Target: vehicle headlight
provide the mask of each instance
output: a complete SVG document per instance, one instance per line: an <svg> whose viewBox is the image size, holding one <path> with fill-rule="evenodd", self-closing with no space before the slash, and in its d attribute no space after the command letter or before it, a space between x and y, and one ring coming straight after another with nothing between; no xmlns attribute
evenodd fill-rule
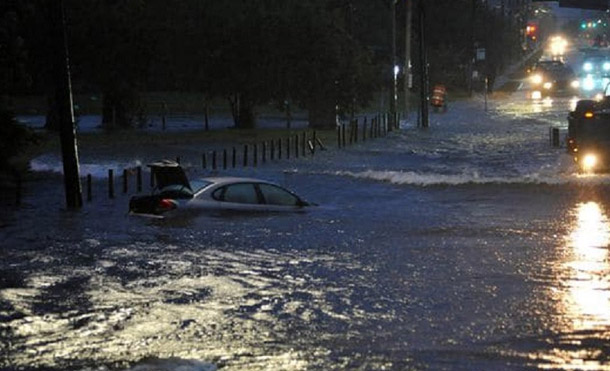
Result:
<svg viewBox="0 0 610 371"><path fill-rule="evenodd" d="M584 62L583 69L586 71L591 71L593 70L593 66L592 63L588 62L586 62L585 64Z"/></svg>
<svg viewBox="0 0 610 371"><path fill-rule="evenodd" d="M541 75L540 74L536 74L531 77L531 81L532 83L538 85L536 84L541 84L543 81L543 79Z"/></svg>
<svg viewBox="0 0 610 371"><path fill-rule="evenodd" d="M589 76L583 80L583 88L586 90L593 90L595 86L595 83L592 77Z"/></svg>
<svg viewBox="0 0 610 371"><path fill-rule="evenodd" d="M573 80L570 85L571 85L571 87L576 89L580 87L580 82L577 80Z"/></svg>
<svg viewBox="0 0 610 371"><path fill-rule="evenodd" d="M606 71L610 70L610 62L605 62L603 65L603 69Z"/></svg>
<svg viewBox="0 0 610 371"><path fill-rule="evenodd" d="M597 93L594 98L594 100L598 101L602 101L604 97L605 96L601 93Z"/></svg>
<svg viewBox="0 0 610 371"><path fill-rule="evenodd" d="M593 154L588 154L584 156L582 160L582 164L583 170L588 171L589 171L593 169L597 166L598 160L597 156Z"/></svg>
<svg viewBox="0 0 610 371"><path fill-rule="evenodd" d="M531 98L537 100L537 99L541 99L542 97L542 95L540 91L533 91L531 95Z"/></svg>
<svg viewBox="0 0 610 371"><path fill-rule="evenodd" d="M553 85L551 82L546 82L543 84L543 88L546 89L551 89Z"/></svg>

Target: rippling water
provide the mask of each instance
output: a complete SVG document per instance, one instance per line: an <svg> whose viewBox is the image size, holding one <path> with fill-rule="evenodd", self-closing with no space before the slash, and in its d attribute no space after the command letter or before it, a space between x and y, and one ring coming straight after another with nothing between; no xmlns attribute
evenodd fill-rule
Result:
<svg viewBox="0 0 610 371"><path fill-rule="evenodd" d="M408 126L388 137L340 151L333 150L316 158L277 162L258 169L239 169L234 174L262 177L283 183L320 206L304 214L231 216L200 215L162 221L126 216L127 195L107 201L102 177L94 183L95 199L76 214L62 210L61 177L52 173L57 158L47 155L36 160L45 174L29 184L24 206L3 216L6 224L0 231L5 242L0 252L0 336L0 366L6 368L92 369L161 368L252 370L358 370L610 369L608 354L610 314L608 254L610 195L610 177L602 175L585 177L576 175L569 159L548 144L548 122L564 118L567 100L534 111L530 103L514 99L482 113L480 102L455 103L446 115L433 115L432 127L424 132ZM103 169L146 159L119 158L106 164L84 155L83 162Z"/></svg>

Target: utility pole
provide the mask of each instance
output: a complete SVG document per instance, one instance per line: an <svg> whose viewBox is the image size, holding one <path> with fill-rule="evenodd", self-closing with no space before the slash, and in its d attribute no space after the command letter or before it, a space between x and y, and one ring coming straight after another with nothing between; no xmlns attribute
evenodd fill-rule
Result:
<svg viewBox="0 0 610 371"><path fill-rule="evenodd" d="M404 78L404 98L405 100L404 105L405 117L408 117L409 112L410 108L410 100L411 68L411 39L412 17L412 6L413 0L406 0L406 8L405 47L405 57Z"/></svg>
<svg viewBox="0 0 610 371"><path fill-rule="evenodd" d="M68 209L76 209L82 207L82 191L79 173L79 168L72 95L65 22L63 0L46 0L50 10L51 30L51 38L55 55L53 59L53 80L55 88L55 107L60 126L60 138L64 177L66 200Z"/></svg>
<svg viewBox="0 0 610 371"><path fill-rule="evenodd" d="M476 0L471 0L471 11L470 22L471 26L470 33L470 44L468 48L470 51L469 76L468 75L469 87L468 85L469 96L472 96L473 90L473 83L474 63L476 54L475 39L475 32L476 10Z"/></svg>
<svg viewBox="0 0 610 371"><path fill-rule="evenodd" d="M392 60L392 65L391 69L392 73L392 81L390 105L390 118L388 127L390 131L395 127L396 123L397 101L397 72L396 70L397 66L396 43L396 4L397 0L392 0L391 8L392 46L391 44L392 55L391 62Z"/></svg>
<svg viewBox="0 0 610 371"><path fill-rule="evenodd" d="M426 39L425 34L425 11L424 0L419 0L419 7L418 11L419 15L419 42L420 64L421 68L420 75L420 93L421 115L421 126L426 129L429 125L428 108L429 110L429 89L428 72L427 51L425 39Z"/></svg>

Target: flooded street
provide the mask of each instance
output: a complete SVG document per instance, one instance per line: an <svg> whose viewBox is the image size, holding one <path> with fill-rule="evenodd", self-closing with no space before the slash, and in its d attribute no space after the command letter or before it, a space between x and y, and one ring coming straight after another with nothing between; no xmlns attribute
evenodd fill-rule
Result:
<svg viewBox="0 0 610 371"><path fill-rule="evenodd" d="M4 209L0 270L0 369L90 370L126 369L153 359L169 359L174 368L192 359L191 369L258 370L509 370L513 369L610 370L610 191L610 175L580 175L564 150L550 147L549 126L566 127L571 97L532 103L520 91L509 97L490 101L487 113L480 99L452 103L447 114L432 114L430 129L421 130L408 123L388 136L339 150L334 147L313 157L278 161L258 167L221 172L225 174L261 177L287 186L319 206L300 214L222 215L201 214L169 220L154 220L126 215L128 196L106 199L104 178L95 178L96 197L79 212L64 211L62 177L53 171L40 172L28 185L21 209ZM107 168L109 163L134 164L159 159L148 156L123 158L120 154L104 165L82 148L81 162L86 169ZM58 168L57 156L45 155L35 161L38 169ZM202 175L195 155L182 158L192 177Z"/></svg>

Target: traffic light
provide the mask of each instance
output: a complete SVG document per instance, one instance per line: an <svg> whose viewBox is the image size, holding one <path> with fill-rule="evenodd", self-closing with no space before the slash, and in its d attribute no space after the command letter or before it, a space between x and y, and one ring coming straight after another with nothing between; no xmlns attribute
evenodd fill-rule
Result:
<svg viewBox="0 0 610 371"><path fill-rule="evenodd" d="M534 40L538 39L537 38L537 26L535 25L527 25L526 28L526 35L529 39Z"/></svg>

